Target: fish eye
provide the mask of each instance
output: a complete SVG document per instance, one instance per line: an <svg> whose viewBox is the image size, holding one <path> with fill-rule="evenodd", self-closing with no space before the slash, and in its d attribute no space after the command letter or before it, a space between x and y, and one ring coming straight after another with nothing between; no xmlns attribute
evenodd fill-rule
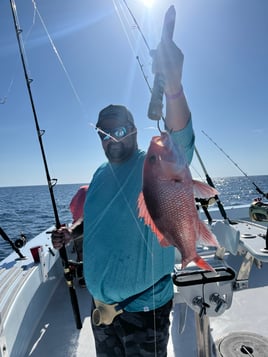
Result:
<svg viewBox="0 0 268 357"><path fill-rule="evenodd" d="M154 164L156 161L156 156L155 155L151 155L149 158L149 163Z"/></svg>

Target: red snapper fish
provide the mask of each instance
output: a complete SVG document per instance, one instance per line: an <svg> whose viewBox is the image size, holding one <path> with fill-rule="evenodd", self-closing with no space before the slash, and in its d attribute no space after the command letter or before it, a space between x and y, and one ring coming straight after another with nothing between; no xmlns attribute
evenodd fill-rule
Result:
<svg viewBox="0 0 268 357"><path fill-rule="evenodd" d="M151 141L145 160L143 170L143 187L138 199L139 217L144 218L145 224L149 225L157 237L162 246L175 246L180 252L182 256L182 268L185 268L192 261L202 269L214 271L214 269L203 259L196 253L196 242L199 240L208 245L219 246L215 237L198 215L195 202L195 197L202 198L209 198L218 194L217 190L204 183L193 180L182 149L176 147L171 138L168 132L162 132L160 136L154 136Z"/></svg>

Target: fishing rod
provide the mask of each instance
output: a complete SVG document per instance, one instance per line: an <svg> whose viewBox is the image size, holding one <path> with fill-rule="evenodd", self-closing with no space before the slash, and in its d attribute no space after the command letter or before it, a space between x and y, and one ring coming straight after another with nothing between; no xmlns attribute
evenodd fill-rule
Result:
<svg viewBox="0 0 268 357"><path fill-rule="evenodd" d="M143 66L139 58L139 56L136 56L137 61L139 65L141 71L144 79L151 94L153 97L153 90L149 83L147 76L146 76L144 71ZM160 123L159 125L160 120L157 120L157 127L160 133L161 133L161 132ZM163 121L165 125L165 118L162 114L161 118Z"/></svg>
<svg viewBox="0 0 268 357"><path fill-rule="evenodd" d="M144 35L142 30L141 29L138 22L137 21L133 13L125 0L123 0L124 3L127 9L135 24L142 37L143 40L150 54L151 52L151 50L149 45Z"/></svg>
<svg viewBox="0 0 268 357"><path fill-rule="evenodd" d="M268 199L268 193L264 193L257 185L254 181L252 181L249 177L239 166L218 144L203 130L202 129L202 133L218 148L225 156L226 157L231 161L244 176L252 183L258 193L262 195L266 198Z"/></svg>
<svg viewBox="0 0 268 357"><path fill-rule="evenodd" d="M15 243L11 240L7 234L3 229L4 228L0 227L0 235L11 247L11 248L18 254L19 258L16 258L21 260L27 258L21 253L19 248L23 246L23 241L26 241L26 238L24 234L22 232L21 234L21 238L15 241Z"/></svg>
<svg viewBox="0 0 268 357"><path fill-rule="evenodd" d="M149 83L148 79L144 72L143 66L140 61L138 56L136 56L140 69L151 94L151 100L149 105L148 116L150 119L157 120L158 124L158 128L160 132L159 123L160 116L159 115L161 105L161 116L162 114L163 89L164 83L160 76L157 80L155 75L154 85L152 89ZM170 6L165 15L161 38L162 41L172 41L173 34L175 25L176 13L174 5ZM151 55L153 51L150 48L142 31L134 15L125 0L123 0L124 3L144 41ZM215 188L212 180L208 173L195 145L195 150L196 154L206 176L207 183L212 187ZM221 214L223 218L229 222L230 224L233 223L227 216L226 212L218 196L216 194L215 199ZM212 222L212 219L203 200L200 200L201 205L207 217L209 222ZM164 116L162 116L163 121L165 122ZM149 111L150 112L155 114L150 115Z"/></svg>
<svg viewBox="0 0 268 357"><path fill-rule="evenodd" d="M58 230L62 226L60 222L55 199L53 188L58 180L53 179L53 181L50 176L43 144L42 137L46 131L40 129L39 125L36 111L30 85L33 80L29 78L24 57L23 48L21 37L22 29L20 29L17 14L15 0L10 0L10 4L16 33L23 70L29 96L34 119L37 134L40 147L45 170L48 187L52 204L55 220L55 225ZM59 252L62 262L64 269L64 276L66 280L67 285L69 288L70 297L77 329L81 329L82 326L79 308L76 292L73 283L73 277L70 269L69 264L67 253L65 246L63 245Z"/></svg>
<svg viewBox="0 0 268 357"><path fill-rule="evenodd" d="M163 106L163 100L165 80L164 76L160 73L155 73L154 80L152 88L150 86L147 79L144 74L143 70L138 57L136 57L142 70L145 79L151 93L151 98L149 103L148 112L147 114L150 119L158 121L157 125L159 130L159 120L162 118L164 120L162 112ZM161 41L172 41L174 30L176 17L176 13L174 5L171 5L167 11L165 15L163 24L161 37ZM123 0L124 3L138 30L149 52L152 57L154 56L155 50L151 50L143 32L140 27L137 20L131 10L126 1L127 0Z"/></svg>
<svg viewBox="0 0 268 357"><path fill-rule="evenodd" d="M147 115L150 119L159 121L162 116L163 102L165 79L164 74L156 72L154 78L153 86ZM168 42L166 43L172 42L174 32L176 16L176 13L174 5L171 5L165 14L161 37L161 42ZM151 51L151 55L154 56L154 51Z"/></svg>
<svg viewBox="0 0 268 357"><path fill-rule="evenodd" d="M201 166L205 174L206 180L209 185L214 188L215 188L215 186L212 180L207 171L205 166L197 149L195 145L195 149L194 149ZM215 195L214 197L217 204L220 212L223 218L229 222L230 224L234 224L228 217L223 205L222 204L218 195ZM207 213L206 206L205 208L202 204L202 207L207 215L208 211ZM209 221L211 222L210 218ZM208 217L209 219L209 216Z"/></svg>

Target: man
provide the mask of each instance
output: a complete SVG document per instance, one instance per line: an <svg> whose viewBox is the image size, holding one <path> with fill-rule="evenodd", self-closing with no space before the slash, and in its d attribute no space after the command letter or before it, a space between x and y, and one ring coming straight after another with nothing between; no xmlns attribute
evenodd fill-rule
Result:
<svg viewBox="0 0 268 357"><path fill-rule="evenodd" d="M166 356L169 333L169 316L172 305L173 287L171 276L174 265L174 247L162 248L156 238L144 221L138 218L137 200L142 187L142 172L145 153L137 148L137 131L133 117L127 108L117 105L109 105L100 112L96 126L100 137L103 149L108 161L99 167L95 173L89 187L84 208L84 243L83 248L84 274L87 286L93 298L92 330L94 334L97 356ZM175 143L179 142L185 149L189 163L193 155L194 139L190 112L182 88L181 81L183 54L170 40L168 43L160 43L154 56L153 69L155 73L162 73L165 79L166 115L165 127L172 131L172 137ZM63 233L57 232L52 236L55 247L59 248L71 238L72 233L63 228Z"/></svg>

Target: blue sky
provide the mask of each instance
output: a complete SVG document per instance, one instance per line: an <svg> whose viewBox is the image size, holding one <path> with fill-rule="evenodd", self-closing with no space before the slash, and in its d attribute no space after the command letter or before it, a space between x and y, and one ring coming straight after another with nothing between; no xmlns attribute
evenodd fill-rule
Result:
<svg viewBox="0 0 268 357"><path fill-rule="evenodd" d="M28 74L33 80L31 87L40 127L46 131L43 139L50 175L58 179L58 183L77 183L88 182L97 166L106 160L94 128L99 110L109 104L124 104L133 112L138 128L138 140L140 148L144 149L148 147L151 136L157 133L155 123L146 118L150 94L136 59L138 55L150 84L153 80L151 73L151 58L122 0L91 1L87 0L36 0L38 12L35 12L32 0L17 1L17 11L25 49ZM196 139L196 146L211 177L237 176L242 174L202 132L203 129L248 175L268 174L268 162L266 145L268 133L268 1L262 0L155 0L151 8L147 8L142 0L127 0L128 4L136 18L151 48L155 48L160 38L164 14L171 4L175 5L177 16L174 39L185 54L183 85L192 113ZM9 1L0 1L0 8L0 163L1 167L0 186L47 184L31 108L21 65ZM196 157L192 165L194 177L204 176Z"/></svg>

